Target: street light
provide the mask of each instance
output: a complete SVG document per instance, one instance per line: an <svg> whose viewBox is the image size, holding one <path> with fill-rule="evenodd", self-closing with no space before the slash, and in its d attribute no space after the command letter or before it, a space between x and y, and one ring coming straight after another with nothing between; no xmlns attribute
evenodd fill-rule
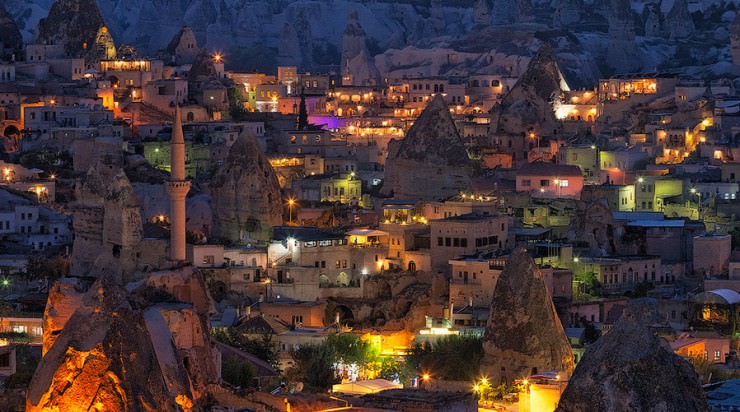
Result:
<svg viewBox="0 0 740 412"><path fill-rule="evenodd" d="M289 210L289 223L292 223L292 215L293 207L295 204L295 199L293 198L289 198L288 202Z"/></svg>

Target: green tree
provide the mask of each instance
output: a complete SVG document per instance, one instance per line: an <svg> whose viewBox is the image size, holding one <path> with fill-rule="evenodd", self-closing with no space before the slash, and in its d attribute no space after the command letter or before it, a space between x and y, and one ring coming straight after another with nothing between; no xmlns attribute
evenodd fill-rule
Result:
<svg viewBox="0 0 740 412"><path fill-rule="evenodd" d="M211 336L216 340L220 342L256 356L261 359L269 363L277 370L279 364L278 359L277 349L271 334L267 333L259 333L254 337L250 337L243 333L232 328L214 329Z"/></svg>
<svg viewBox="0 0 740 412"><path fill-rule="evenodd" d="M477 336L457 335L451 335L440 339L433 343L428 343L421 345L416 345L412 350L407 361L420 373L428 373L441 379L452 380L473 380L478 377L480 365L483 355L482 338Z"/></svg>
<svg viewBox="0 0 740 412"><path fill-rule="evenodd" d="M255 386L255 382L254 379L256 374L252 365L246 362L240 362L232 357L226 357L222 363L222 377L224 380L232 385L242 388L250 388Z"/></svg>
<svg viewBox="0 0 740 412"><path fill-rule="evenodd" d="M304 345L292 353L294 365L286 374L289 379L293 381L299 381L303 383L305 388L310 391L324 391L330 388L337 380L335 372L335 356L330 345L321 344L319 345Z"/></svg>

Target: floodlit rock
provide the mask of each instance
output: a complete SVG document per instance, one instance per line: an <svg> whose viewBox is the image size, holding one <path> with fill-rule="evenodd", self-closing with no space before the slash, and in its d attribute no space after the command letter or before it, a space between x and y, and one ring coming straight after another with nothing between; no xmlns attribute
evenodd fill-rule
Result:
<svg viewBox="0 0 740 412"><path fill-rule="evenodd" d="M99 29L105 25L95 0L57 0L52 5L47 17L40 21L37 30L39 42L50 44L63 44L66 52L73 56L84 55L93 46Z"/></svg>
<svg viewBox="0 0 740 412"><path fill-rule="evenodd" d="M163 340L162 347L156 349L152 343L152 332L147 327L147 322L140 311L132 309L126 298L126 291L102 278L94 284L83 298L82 305L77 308L42 359L32 380L27 395L26 411L45 411L49 410L70 411L82 410L93 411L176 410L177 400L193 400L187 373L182 363L175 355L176 349L170 336L169 341ZM166 371L161 368L159 358L173 361ZM164 353L171 355L168 359Z"/></svg>
<svg viewBox="0 0 740 412"><path fill-rule="evenodd" d="M641 299L630 303L619 320L609 332L588 348L560 399L557 412L584 412L597 410L607 412L627 411L668 412L708 411L706 399L697 375L690 364L672 351L667 342L653 333L651 326L661 321L655 300Z"/></svg>
<svg viewBox="0 0 740 412"><path fill-rule="evenodd" d="M481 367L481 372L497 384L501 382L511 383L513 380L548 371L554 371L568 375L572 374L574 363L573 353L548 292L543 276L525 249L521 248L513 252L498 280L494 291L483 346L485 354Z"/></svg>
<svg viewBox="0 0 740 412"><path fill-rule="evenodd" d="M272 167L260 148L254 135L244 132L230 149L226 162L219 168L210 185L214 223L213 236L233 241L266 241L271 237L271 227L282 224L282 215L283 207L278 180Z"/></svg>
<svg viewBox="0 0 740 412"><path fill-rule="evenodd" d="M450 197L470 188L471 166L467 153L450 114L449 109L442 96L436 95L412 126L404 139L391 141L386 166L383 191L397 198L418 199L440 199Z"/></svg>
<svg viewBox="0 0 740 412"><path fill-rule="evenodd" d="M220 380L220 355L211 345L208 317L212 309L203 277L190 266L182 269L152 273L142 280L120 287L109 277L102 277L93 283L87 278L64 278L52 287L44 318L44 355L31 382L27 396L27 411L109 411L202 410L209 388Z"/></svg>

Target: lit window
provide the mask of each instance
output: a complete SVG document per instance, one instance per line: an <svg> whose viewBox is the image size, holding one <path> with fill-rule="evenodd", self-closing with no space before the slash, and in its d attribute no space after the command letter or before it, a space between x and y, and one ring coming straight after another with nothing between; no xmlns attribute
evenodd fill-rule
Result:
<svg viewBox="0 0 740 412"><path fill-rule="evenodd" d="M559 181L560 187L568 187L569 185L569 181L567 180L561 180Z"/></svg>

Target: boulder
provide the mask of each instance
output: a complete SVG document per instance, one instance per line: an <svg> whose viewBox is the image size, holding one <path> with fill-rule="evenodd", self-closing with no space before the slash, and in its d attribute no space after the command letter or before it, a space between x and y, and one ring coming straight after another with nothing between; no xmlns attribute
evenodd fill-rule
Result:
<svg viewBox="0 0 740 412"><path fill-rule="evenodd" d="M697 375L690 364L672 351L667 342L654 333L651 326L661 322L656 303L653 299L640 299L631 302L620 319L609 332L588 348L560 399L557 412L584 412L596 410L607 412L627 411L662 412L697 412L708 411L708 405Z"/></svg>
<svg viewBox="0 0 740 412"><path fill-rule="evenodd" d="M574 358L571 348L546 287L543 276L532 259L522 247L512 253L496 284L493 296L483 344L485 354L480 370L496 384L503 383L510 384L513 380L548 371L554 371L568 375L572 373L574 365Z"/></svg>

